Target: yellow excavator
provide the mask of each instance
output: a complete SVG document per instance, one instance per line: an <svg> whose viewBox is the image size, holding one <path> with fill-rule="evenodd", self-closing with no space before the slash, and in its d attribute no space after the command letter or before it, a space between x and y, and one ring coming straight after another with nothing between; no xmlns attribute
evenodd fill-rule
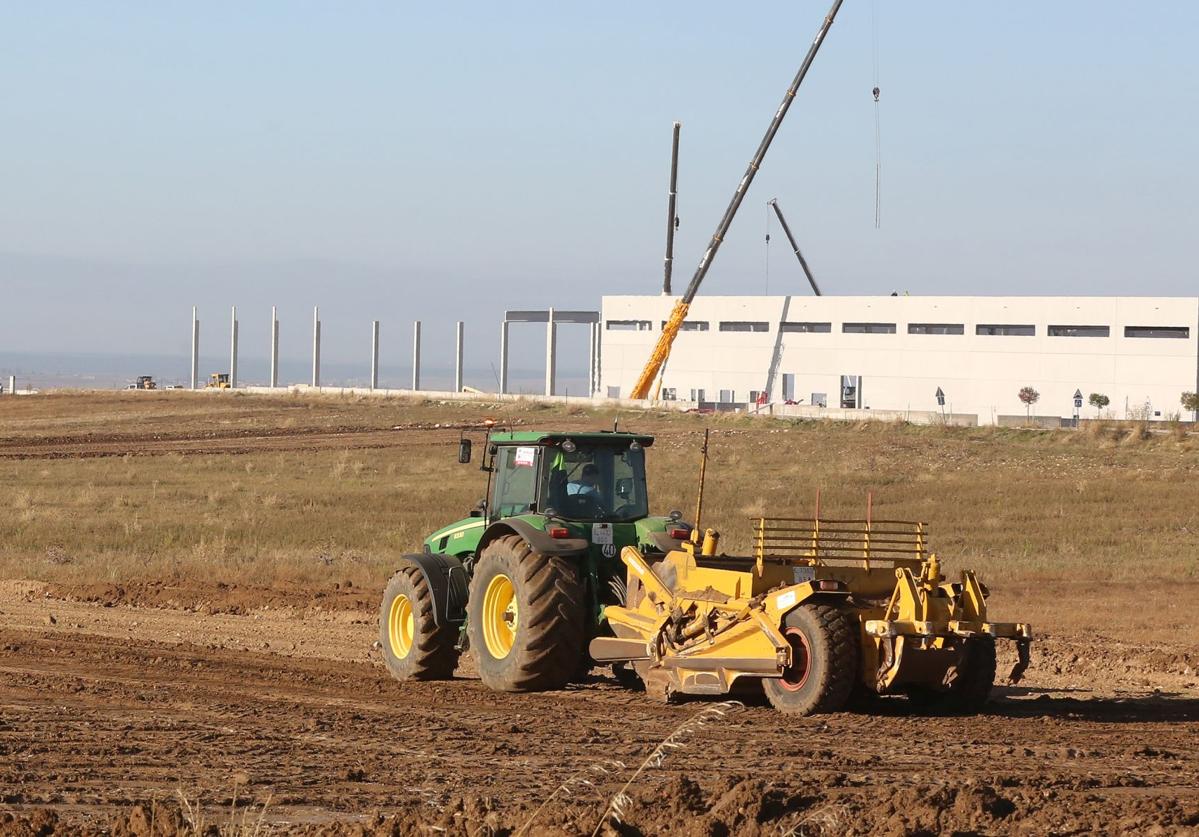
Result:
<svg viewBox="0 0 1199 837"><path fill-rule="evenodd" d="M630 397L636 399L648 398L655 381L667 360L674 342L698 290L727 234L733 220L793 100L840 9L843 0L834 0L792 83L789 87L743 177L739 182L732 198L686 290L676 303L669 317L664 323L660 337L630 393ZM671 223L673 226L673 189L672 185ZM673 259L668 251L667 271ZM669 273L665 288L669 289Z"/></svg>
<svg viewBox="0 0 1199 837"><path fill-rule="evenodd" d="M230 378L230 373L212 373L208 382L206 388L226 389L231 387Z"/></svg>

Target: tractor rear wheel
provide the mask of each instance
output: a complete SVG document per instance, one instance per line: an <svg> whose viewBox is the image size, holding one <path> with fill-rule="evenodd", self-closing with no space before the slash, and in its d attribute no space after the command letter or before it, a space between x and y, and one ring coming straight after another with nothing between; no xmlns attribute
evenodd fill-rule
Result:
<svg viewBox="0 0 1199 837"><path fill-rule="evenodd" d="M808 715L838 711L845 707L858 676L860 653L857 627L851 614L839 608L825 604L808 604L791 611L784 619L783 634L791 646L792 664L777 678L764 678L762 684L766 697L775 708L789 714Z"/></svg>
<svg viewBox="0 0 1199 837"><path fill-rule="evenodd" d="M959 714L974 714L981 711L989 698L995 681L997 665L995 639L989 636L975 636L965 640L962 660L958 666L957 674L948 689L936 690L930 688L914 686L907 690L908 699L925 711Z"/></svg>
<svg viewBox="0 0 1199 837"><path fill-rule="evenodd" d="M480 556L471 581L467 622L470 645L476 656L481 679L490 688L502 691L537 691L564 687L585 663L584 632L585 604L584 586L574 562L567 558L536 553L521 537L512 534L489 543Z"/></svg>
<svg viewBox="0 0 1199 837"><path fill-rule="evenodd" d="M395 573L386 587L380 610L380 642L385 663L392 676L399 680L435 680L452 678L459 656L456 646L459 630L457 626L449 625L438 626L435 621L433 596L422 572L417 567L405 567Z"/></svg>

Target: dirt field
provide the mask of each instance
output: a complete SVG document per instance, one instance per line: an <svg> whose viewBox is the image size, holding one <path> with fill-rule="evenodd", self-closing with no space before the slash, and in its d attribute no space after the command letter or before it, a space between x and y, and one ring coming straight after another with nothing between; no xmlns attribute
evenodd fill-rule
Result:
<svg viewBox="0 0 1199 837"><path fill-rule="evenodd" d="M1024 683L998 689L986 713L976 718L921 717L896 698L862 712L803 719L783 718L749 695L741 708L697 700L666 706L621 689L601 670L562 693L510 696L487 692L465 662L453 683L401 685L389 680L375 650L375 607L391 561L435 525L454 518L481 493L475 474L452 463L458 427L477 424L486 407L137 394L0 400L0 569L0 829L0 833L173 833L211 827L320 834L514 834L590 834L621 787L674 729L706 718L630 787L617 834L1199 833L1199 538L1199 453L1192 439L1073 434L929 431L911 428L802 425L712 417L638 416L635 426L658 433L650 488L669 505L688 507L695 435L708 422L716 431L711 508L726 509L729 532L761 504L808 502L815 484L825 486L827 504L850 504L869 488L887 510L930 520L936 545L952 568L966 561L988 573L998 616L1028 618L1042 634ZM610 426L612 416L529 409L510 410L522 425Z"/></svg>

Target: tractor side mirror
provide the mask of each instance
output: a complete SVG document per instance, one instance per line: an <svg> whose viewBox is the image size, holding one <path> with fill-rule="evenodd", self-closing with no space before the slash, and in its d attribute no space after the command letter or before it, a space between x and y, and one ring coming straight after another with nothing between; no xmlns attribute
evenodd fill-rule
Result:
<svg viewBox="0 0 1199 837"><path fill-rule="evenodd" d="M470 439L462 438L459 443L458 463L465 464L471 462L472 452L472 443Z"/></svg>
<svg viewBox="0 0 1199 837"><path fill-rule="evenodd" d="M486 500L481 498L473 509L469 513L469 517L476 518L481 518L486 516Z"/></svg>

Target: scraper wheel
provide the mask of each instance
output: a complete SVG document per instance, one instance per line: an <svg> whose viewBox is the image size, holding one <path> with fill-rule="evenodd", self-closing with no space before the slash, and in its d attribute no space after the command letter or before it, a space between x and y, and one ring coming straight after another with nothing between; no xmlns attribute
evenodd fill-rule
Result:
<svg viewBox="0 0 1199 837"><path fill-rule="evenodd" d="M906 690L909 699L923 711L951 714L972 714L980 712L989 698L995 679L997 666L995 641L993 637L981 636L967 639L963 651L963 657L958 667L957 675L947 689L936 690L930 687L912 686Z"/></svg>
<svg viewBox="0 0 1199 837"><path fill-rule="evenodd" d="M792 714L806 715L838 711L845 707L859 670L859 649L856 630L852 617L838 607L822 604L808 604L791 611L784 620L783 633L791 647L791 664L779 678L763 678L763 689L769 701L777 710Z"/></svg>

